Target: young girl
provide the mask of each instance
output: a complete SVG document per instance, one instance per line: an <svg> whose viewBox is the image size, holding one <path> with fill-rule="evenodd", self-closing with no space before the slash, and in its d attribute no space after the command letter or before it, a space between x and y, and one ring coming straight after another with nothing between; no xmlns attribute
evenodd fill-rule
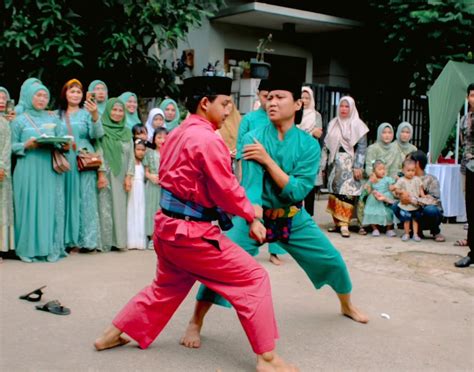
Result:
<svg viewBox="0 0 474 372"><path fill-rule="evenodd" d="M132 183L132 187L129 195L127 209L127 249L146 249L145 220L145 175L144 168L142 164L146 151L145 141L139 139L134 140L135 168L135 172Z"/></svg>
<svg viewBox="0 0 474 372"><path fill-rule="evenodd" d="M399 178L394 187L394 194L396 195L401 191L408 191L412 197L424 197L425 195L423 189L421 178L415 176L415 170L416 164L414 160L410 159L403 160L403 167L402 169L404 176ZM397 205L400 209L400 219L404 224L404 233L401 240L405 242L410 239L410 222L412 222L413 228L413 240L417 242L422 241L418 234L419 228L418 219L420 218L419 207L412 204L405 204L401 202Z"/></svg>
<svg viewBox="0 0 474 372"><path fill-rule="evenodd" d="M155 146L155 150L149 149L147 150L143 164L145 168L145 173L147 181L145 188L146 207L145 216L145 232L149 239L152 237L154 228L154 217L160 206L161 189L158 176L160 163L160 153L162 146L166 139L167 133L166 128L160 127L154 131L153 138L153 143ZM152 242L150 239L151 245L151 250L153 247Z"/></svg>
<svg viewBox="0 0 474 372"><path fill-rule="evenodd" d="M153 139L154 131L159 128L161 127L166 128L165 121L165 116L163 111L159 108L153 108L149 113L146 123L146 128L148 132L148 142L153 143Z"/></svg>
<svg viewBox="0 0 474 372"><path fill-rule="evenodd" d="M386 236L390 237L394 237L396 234L393 229L393 213L390 207L386 205L383 201L380 201L376 198L381 194L389 198L391 197L390 186L392 186L395 182L393 178L386 176L386 171L384 162L380 160L375 160L372 165L373 172L375 176L375 179L366 183L365 187L365 191L368 195L365 205L362 225L372 225L372 236L380 236L379 226L387 226Z"/></svg>

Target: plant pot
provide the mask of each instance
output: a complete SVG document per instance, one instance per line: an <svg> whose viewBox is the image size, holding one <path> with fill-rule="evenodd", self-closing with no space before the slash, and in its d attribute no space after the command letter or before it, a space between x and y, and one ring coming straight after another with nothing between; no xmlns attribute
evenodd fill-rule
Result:
<svg viewBox="0 0 474 372"><path fill-rule="evenodd" d="M263 79L267 79L269 76L271 66L269 63L263 62L252 62L250 63L251 69L251 77L254 78Z"/></svg>

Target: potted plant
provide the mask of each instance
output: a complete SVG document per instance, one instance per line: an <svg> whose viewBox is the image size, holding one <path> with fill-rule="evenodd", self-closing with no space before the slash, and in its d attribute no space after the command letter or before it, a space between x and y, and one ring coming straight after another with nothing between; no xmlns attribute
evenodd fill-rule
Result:
<svg viewBox="0 0 474 372"><path fill-rule="evenodd" d="M268 78L271 66L269 63L264 62L264 56L265 52L272 52L274 49L267 49L267 45L272 42L272 35L271 33L265 38L259 39L259 43L257 47L257 55L255 59L251 59L250 63L251 71L251 78L267 79Z"/></svg>
<svg viewBox="0 0 474 372"><path fill-rule="evenodd" d="M251 70L250 62L242 60L243 61L239 61L238 66L240 67L242 76L244 78L250 78L250 68Z"/></svg>

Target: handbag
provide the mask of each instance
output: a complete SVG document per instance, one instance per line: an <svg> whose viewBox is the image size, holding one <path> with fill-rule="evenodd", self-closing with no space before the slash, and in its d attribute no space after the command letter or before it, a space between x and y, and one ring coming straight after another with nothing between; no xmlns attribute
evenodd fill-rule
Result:
<svg viewBox="0 0 474 372"><path fill-rule="evenodd" d="M77 159L77 163L79 172L90 171L96 171L101 167L102 163L101 157L99 153L89 153L86 149L82 149L78 152Z"/></svg>
<svg viewBox="0 0 474 372"><path fill-rule="evenodd" d="M69 163L67 159L63 153L59 150L57 149L53 149L51 153L52 163L52 167L55 172L59 174L70 171L71 168ZM25 114L26 117L32 125L39 135L41 135L41 132L38 127L34 122L31 117L27 114Z"/></svg>

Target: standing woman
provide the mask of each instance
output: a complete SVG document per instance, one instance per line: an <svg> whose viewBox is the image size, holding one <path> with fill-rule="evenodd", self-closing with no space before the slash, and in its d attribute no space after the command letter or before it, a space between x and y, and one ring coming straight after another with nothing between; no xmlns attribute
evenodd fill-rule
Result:
<svg viewBox="0 0 474 372"><path fill-rule="evenodd" d="M112 98L107 101L105 110L102 116L102 123L104 130L104 135L99 141L99 149L103 156L104 163L98 173L99 203L99 211L101 230L101 245L100 250L109 252L112 247L123 249L127 249L127 193L131 190L132 180L135 165L134 150L131 131L125 126L125 104L117 98Z"/></svg>
<svg viewBox="0 0 474 372"><path fill-rule="evenodd" d="M94 80L94 81L90 83L88 88L88 92L93 93L95 93L95 101L97 105L99 114L102 115L105 110L106 105L108 98L108 89L106 85L103 81L99 80Z"/></svg>
<svg viewBox="0 0 474 372"><path fill-rule="evenodd" d="M349 224L353 214L357 198L361 193L363 172L367 147L367 139L366 135L369 130L365 124L360 118L353 97L346 96L341 98L337 109L338 115L328 124L328 131L325 140L325 151L327 155L327 164L329 197L327 211L332 215L335 226L328 231L339 231L343 237L350 237Z"/></svg>
<svg viewBox="0 0 474 372"><path fill-rule="evenodd" d="M65 204L65 248L82 248L86 251L93 251L98 247L99 239L99 220L97 196L97 172L93 171L79 172L77 165L77 156L80 151L95 152L92 142L104 136L104 132L96 104L91 99L84 101L84 108L80 108L84 97L83 83L75 79L71 79L62 88L58 113L59 118L69 134L74 137L72 148L66 155L71 166L71 171L64 174L66 203Z"/></svg>
<svg viewBox="0 0 474 372"><path fill-rule="evenodd" d="M402 168L402 164L405 159L407 155L415 151L417 151L417 147L410 143L413 136L413 129L412 125L408 122L401 122L397 128L396 139L396 147L398 155L395 161L395 166L399 173Z"/></svg>
<svg viewBox="0 0 474 372"><path fill-rule="evenodd" d="M13 190L15 214L15 221L16 253L24 262L43 261L53 262L65 256L64 243L64 176L55 172L52 167L51 146L39 146L36 139L44 134L52 134L63 137L66 133L60 121L45 110L49 101L49 91L44 85L36 84L31 86L25 91L24 113L12 122L12 152L17 156L17 162L13 177Z"/></svg>
<svg viewBox="0 0 474 372"><path fill-rule="evenodd" d="M296 125L298 128L318 139L322 136L323 129L322 128L322 118L320 113L315 108L315 101L313 92L310 87L304 86L306 87L302 87L301 99L303 104L303 117L301 123ZM314 215L314 205L316 190L323 184L322 177L322 170L319 169L314 185L315 185L304 200L304 205L307 212L312 216Z"/></svg>
<svg viewBox="0 0 474 372"><path fill-rule="evenodd" d="M0 87L0 252L7 252L14 249L14 224L13 201L12 192L11 169L11 137L10 122L15 118L15 112L5 112L6 108L6 103L10 98L9 92L4 87Z"/></svg>
<svg viewBox="0 0 474 372"><path fill-rule="evenodd" d="M20 89L19 101L15 108L16 114L18 115L24 112L25 108L24 107L26 92L29 88L30 86L35 85L41 85L42 83L39 79L35 78L27 78L23 83Z"/></svg>
<svg viewBox="0 0 474 372"><path fill-rule="evenodd" d="M140 119L138 115L138 102L136 94L129 92L125 92L118 97L125 105L126 111L125 109L126 119L126 125L130 130L137 124L142 124Z"/></svg>
<svg viewBox="0 0 474 372"><path fill-rule="evenodd" d="M177 127L180 123L180 112L177 103L172 99L168 98L163 101L160 105L160 107L163 111L165 115L165 126L169 133Z"/></svg>

